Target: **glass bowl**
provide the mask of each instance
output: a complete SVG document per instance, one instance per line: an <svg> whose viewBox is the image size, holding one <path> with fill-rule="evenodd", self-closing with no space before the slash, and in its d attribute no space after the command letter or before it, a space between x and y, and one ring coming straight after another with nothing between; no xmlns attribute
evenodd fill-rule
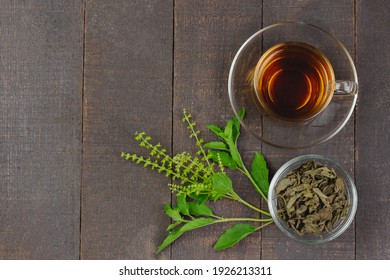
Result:
<svg viewBox="0 0 390 280"><path fill-rule="evenodd" d="M289 23L278 23L261 29L244 42L233 59L228 78L228 92L232 109L244 128L263 142L276 147L295 149L310 147L326 141L336 135L346 124L353 112L357 99L358 78L354 63L348 51L338 39L328 32L316 26L300 22L291 22ZM300 42L313 46L322 52L329 60L333 68L337 85L336 90L330 102L316 117L303 121L284 121L276 118L263 109L255 92L255 72L256 66L262 54L274 46L284 42ZM337 94L339 88L345 88L351 85L357 90L350 94ZM241 118L238 113L243 107L246 112L245 118Z"/></svg>
<svg viewBox="0 0 390 280"><path fill-rule="evenodd" d="M297 241L305 243L314 244L322 243L330 241L338 237L349 227L353 220L357 209L357 205L358 201L356 188L352 178L349 174L340 164L329 158L321 155L309 154L310 155L305 155L294 158L282 165L271 180L268 196L268 204L269 210L275 223L280 230L289 237ZM338 176L344 180L346 197L349 202L350 206L345 219L338 222L330 232L325 231L319 235L307 233L300 235L288 226L284 220L278 216L277 202L275 189L278 182L290 172L305 163L312 160L314 160L325 166L329 167L329 169L333 169Z"/></svg>

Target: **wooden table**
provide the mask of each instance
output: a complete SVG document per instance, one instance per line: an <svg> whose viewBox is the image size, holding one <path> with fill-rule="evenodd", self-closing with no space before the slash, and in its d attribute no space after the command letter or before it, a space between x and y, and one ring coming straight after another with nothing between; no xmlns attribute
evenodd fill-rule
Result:
<svg viewBox="0 0 390 280"><path fill-rule="evenodd" d="M86 0L11 1L1 0L0 6L0 257L4 259L302 259L390 259L389 133L390 125L390 32L390 5L388 1L339 0L335 1L250 0L236 1L138 0L124 1ZM183 107L192 112L201 128L210 123L223 125L233 115L227 96L227 74L233 58L240 45L253 33L265 26L281 21L303 21L317 25L335 34L345 45L354 58L358 69L360 92L355 113L341 132L327 143L305 150L282 150L262 144L244 131L238 147L248 163L254 151L261 151L265 156L272 174L287 160L298 155L314 152L332 157L345 166L354 177L358 189L359 205L355 221L345 233L334 241L321 245L304 245L287 238L273 225L252 235L229 250L218 252L212 250L213 243L227 225L217 225L187 233L159 255L154 251L164 238L169 219L162 211L162 205L174 199L167 188L168 178L120 159L121 150L142 152L133 139L135 132L145 130L173 154L193 147L180 120ZM243 196L259 206L260 201L244 178L234 178L235 189ZM232 216L249 213L246 209L233 203L225 202L214 211Z"/></svg>

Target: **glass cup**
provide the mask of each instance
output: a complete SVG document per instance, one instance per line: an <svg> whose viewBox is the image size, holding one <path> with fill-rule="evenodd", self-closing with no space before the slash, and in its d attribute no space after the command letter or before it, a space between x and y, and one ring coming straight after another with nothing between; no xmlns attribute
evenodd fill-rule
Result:
<svg viewBox="0 0 390 280"><path fill-rule="evenodd" d="M264 142L277 147L286 148L303 148L316 145L330 139L342 129L352 114L356 103L358 91L358 80L356 70L352 58L344 46L333 35L318 27L300 22L280 23L263 28L253 35L241 46L232 63L230 70L228 84L229 97L233 110L245 129ZM243 107L246 111L246 115L243 119L237 114Z"/></svg>

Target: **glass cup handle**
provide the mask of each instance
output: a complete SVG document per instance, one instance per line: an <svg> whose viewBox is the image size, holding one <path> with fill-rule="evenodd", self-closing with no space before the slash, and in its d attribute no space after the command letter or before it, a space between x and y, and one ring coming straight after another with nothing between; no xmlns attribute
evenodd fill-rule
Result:
<svg viewBox="0 0 390 280"><path fill-rule="evenodd" d="M358 91L358 84L355 82L351 81L347 81L337 80L334 94L339 95L356 95Z"/></svg>

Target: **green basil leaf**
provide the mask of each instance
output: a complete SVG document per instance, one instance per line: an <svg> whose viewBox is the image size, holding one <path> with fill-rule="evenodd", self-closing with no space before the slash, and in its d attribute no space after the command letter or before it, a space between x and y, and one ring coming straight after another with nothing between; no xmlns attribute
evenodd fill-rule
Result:
<svg viewBox="0 0 390 280"><path fill-rule="evenodd" d="M227 144L230 154L231 158L235 161L237 166L243 168L243 163L241 157L236 146L237 140L240 134L240 123L237 117L233 117L232 119L228 121L223 131L219 126L211 125L206 126L217 135L221 139ZM243 119L246 110L242 109L238 113L239 117Z"/></svg>
<svg viewBox="0 0 390 280"><path fill-rule="evenodd" d="M165 248L173 242L183 234L184 233L179 230L181 229L176 229L172 231L171 231L160 246L159 247L156 252L157 254L159 253Z"/></svg>
<svg viewBox="0 0 390 280"><path fill-rule="evenodd" d="M245 109L243 108L241 108L238 113L239 116L242 120L244 118L245 114Z"/></svg>
<svg viewBox="0 0 390 280"><path fill-rule="evenodd" d="M226 139L225 141L227 144L229 148L230 154L233 159L239 167L243 168L243 163L240 155L238 151L236 143L240 133L240 123L237 118L238 117L234 117L229 121L228 121L225 127L224 134ZM239 113L242 117L245 111L241 109Z"/></svg>
<svg viewBox="0 0 390 280"><path fill-rule="evenodd" d="M252 163L251 168L250 174L253 179L257 185L258 187L263 193L266 197L268 195L269 183L269 171L267 167L266 162L263 155L259 152L255 152Z"/></svg>
<svg viewBox="0 0 390 280"><path fill-rule="evenodd" d="M232 118L232 139L234 143L236 143L240 134L240 122L239 120L236 116ZM238 116L241 118L239 119L243 119L245 114L245 110L243 109L242 109L238 112Z"/></svg>
<svg viewBox="0 0 390 280"><path fill-rule="evenodd" d="M217 221L216 219L208 218L197 218L199 219L194 219L183 225L184 226L179 229L184 232L195 229L212 224L216 222Z"/></svg>
<svg viewBox="0 0 390 280"><path fill-rule="evenodd" d="M184 215L189 215L189 206L186 200L186 195L184 194L181 194L177 195L177 201L178 211Z"/></svg>
<svg viewBox="0 0 390 280"><path fill-rule="evenodd" d="M191 230L195 229L215 223L216 221L215 219L207 218L198 218L200 219L195 219L190 221L182 226L181 228L173 230L165 239L159 247L156 253L159 253L178 238L184 233Z"/></svg>
<svg viewBox="0 0 390 280"><path fill-rule="evenodd" d="M188 202L189 206L189 211L191 215L198 216L212 216L213 214L212 209L210 208L205 204L200 204L192 202Z"/></svg>
<svg viewBox="0 0 390 280"><path fill-rule="evenodd" d="M226 141L226 137L225 137L223 129L220 127L219 126L210 124L210 125L205 126L211 131L218 137L222 140Z"/></svg>
<svg viewBox="0 0 390 280"><path fill-rule="evenodd" d="M224 130L224 134L228 140L233 140L233 129L234 117L233 119L228 121L226 125Z"/></svg>
<svg viewBox="0 0 390 280"><path fill-rule="evenodd" d="M232 182L231 180L226 174L222 173L215 173L214 175L213 173L212 180L214 189L217 193L222 195L231 192L233 189Z"/></svg>
<svg viewBox="0 0 390 280"><path fill-rule="evenodd" d="M167 202L163 207L166 214L170 217L175 221L177 221L182 220L181 216L178 210L172 209L170 205Z"/></svg>
<svg viewBox="0 0 390 280"><path fill-rule="evenodd" d="M169 225L166 230L167 231L173 230L172 229L182 223L180 222L182 221L178 221L174 223Z"/></svg>
<svg viewBox="0 0 390 280"><path fill-rule="evenodd" d="M234 245L247 236L255 231L256 231L256 227L248 224L236 224L225 231L219 238L214 246L215 251L216 250L222 250L230 247Z"/></svg>
<svg viewBox="0 0 390 280"><path fill-rule="evenodd" d="M228 143L230 152L232 159L236 162L237 166L241 167L241 168L243 167L243 163L241 157L237 148L233 141L233 140L230 139L227 143Z"/></svg>
<svg viewBox="0 0 390 280"><path fill-rule="evenodd" d="M188 195L190 196L189 197L198 201L198 204L202 204L211 199L210 195L208 194L201 194L192 193Z"/></svg>
<svg viewBox="0 0 390 280"><path fill-rule="evenodd" d="M217 142L209 142L203 145L204 148L220 150L226 150L227 152L228 148L227 145L225 143L216 141Z"/></svg>
<svg viewBox="0 0 390 280"><path fill-rule="evenodd" d="M234 116L231 120L228 121L225 127L224 133L227 139L228 140L232 140L232 141L235 145L240 134L240 122L237 117L238 116ZM241 119L244 117L245 111L246 110L242 109L238 112L238 114Z"/></svg>
<svg viewBox="0 0 390 280"><path fill-rule="evenodd" d="M219 161L220 158L220 160L222 165L232 170L233 170L237 169L237 165L235 161L233 159L228 153L221 151L219 151L209 150L209 155L211 160L217 163L219 163ZM219 158L219 159L217 158L219 154Z"/></svg>

